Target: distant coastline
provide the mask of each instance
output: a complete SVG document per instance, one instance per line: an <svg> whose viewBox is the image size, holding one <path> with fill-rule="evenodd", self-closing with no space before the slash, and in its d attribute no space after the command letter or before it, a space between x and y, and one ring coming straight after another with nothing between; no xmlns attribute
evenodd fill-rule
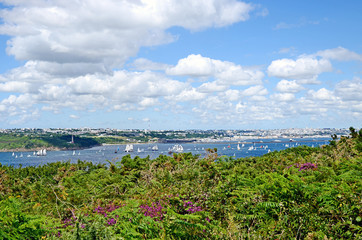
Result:
<svg viewBox="0 0 362 240"><path fill-rule="evenodd" d="M89 148L92 148L90 147L77 148L77 147L72 148L68 148L50 147L39 147L35 148L32 148L28 149L24 148L8 149L0 149L0 152L34 152L34 151L36 152L40 150L45 149L48 151L62 151L81 150Z"/></svg>

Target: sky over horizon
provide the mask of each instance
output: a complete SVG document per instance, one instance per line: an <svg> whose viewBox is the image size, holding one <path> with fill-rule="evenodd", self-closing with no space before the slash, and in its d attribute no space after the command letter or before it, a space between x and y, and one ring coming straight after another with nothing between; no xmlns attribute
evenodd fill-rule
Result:
<svg viewBox="0 0 362 240"><path fill-rule="evenodd" d="M356 0L346 1L328 0L312 1L262 0L258 1L216 0L195 1L191 0L105 0L101 1L87 0L68 1L60 0L0 0L0 128L45 128L52 127L71 128L84 127L129 129L238 129L317 128L329 127L336 128L361 127L362 113L362 19L362 1Z"/></svg>

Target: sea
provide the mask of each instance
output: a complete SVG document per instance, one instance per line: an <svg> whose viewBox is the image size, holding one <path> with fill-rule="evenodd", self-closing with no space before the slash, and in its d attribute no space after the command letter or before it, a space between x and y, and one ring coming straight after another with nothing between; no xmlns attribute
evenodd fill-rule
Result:
<svg viewBox="0 0 362 240"><path fill-rule="evenodd" d="M151 160L156 158L160 155L170 155L170 149L176 144L172 143L156 143L150 144L133 144L133 152L125 152L126 144L97 146L87 149L72 151L74 150L60 151L47 151L47 156L37 156L32 152L0 152L0 164L17 167L38 166L60 161L69 161L74 164L79 160L91 162L95 164L109 164L109 162L114 162L121 161L122 157L128 154L133 158L137 156L143 158L149 156ZM204 143L179 143L183 148L184 153L191 153L202 157L206 155L206 149L210 148L212 149L217 148L217 152L219 156L224 156L234 158L241 158L253 156L260 156L271 152L304 145L312 147L319 147L328 144L331 138L295 138L291 139L251 139L241 142L226 142ZM158 145L158 151L152 151L152 147ZM239 144L240 149L237 148Z"/></svg>

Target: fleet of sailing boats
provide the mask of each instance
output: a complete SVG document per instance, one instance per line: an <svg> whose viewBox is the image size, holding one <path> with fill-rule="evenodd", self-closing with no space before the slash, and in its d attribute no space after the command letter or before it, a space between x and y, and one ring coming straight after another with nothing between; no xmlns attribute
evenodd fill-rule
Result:
<svg viewBox="0 0 362 240"><path fill-rule="evenodd" d="M177 144L175 145L171 148L169 148L169 151L170 155L172 153L180 153L184 151L183 147L181 146L183 145Z"/></svg>
<svg viewBox="0 0 362 240"><path fill-rule="evenodd" d="M184 147L180 144L175 144L175 145L169 148L168 151L169 154L174 153L180 153L184 152ZM255 143L246 149L249 151L253 151L256 150L260 148L261 149L268 150L268 153L271 152L267 145L255 147ZM33 156L46 156L47 154L47 150L45 149L40 149L39 151L35 152L33 152ZM134 145L132 144L127 144L124 151L125 152L129 153L130 152L134 152ZM148 147L148 151L157 151L159 150L158 145L153 145L152 147L150 146ZM239 142L236 147L237 150L240 151L245 147L245 144ZM12 156L16 158L21 157L23 157L23 154L17 155L13 151ZM145 152L145 149L140 148L138 147L136 152L138 153ZM231 144L228 144L227 147L224 147L223 150L235 149L236 148L231 148ZM118 147L115 151L116 154L118 152L120 148ZM74 149L72 155L76 155L76 152ZM289 147L289 144L285 144L284 147ZM29 155L28 153L27 157L31 157L30 153ZM77 155L80 155L80 151L79 153ZM101 152L101 150L98 151ZM195 149L196 151L196 146Z"/></svg>

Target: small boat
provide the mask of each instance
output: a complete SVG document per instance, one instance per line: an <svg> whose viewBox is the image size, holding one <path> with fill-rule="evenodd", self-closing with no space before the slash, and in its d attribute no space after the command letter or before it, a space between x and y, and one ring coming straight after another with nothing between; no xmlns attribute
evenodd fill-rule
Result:
<svg viewBox="0 0 362 240"><path fill-rule="evenodd" d="M144 152L144 149L137 148L137 152L139 153Z"/></svg>
<svg viewBox="0 0 362 240"><path fill-rule="evenodd" d="M237 146L237 150L240 150L241 149L239 143Z"/></svg>
<svg viewBox="0 0 362 240"><path fill-rule="evenodd" d="M127 144L125 150L125 152L133 152L133 144Z"/></svg>
<svg viewBox="0 0 362 240"><path fill-rule="evenodd" d="M73 157L75 155L75 151L73 151Z"/></svg>
<svg viewBox="0 0 362 240"><path fill-rule="evenodd" d="M152 147L151 150L154 151L158 151L158 146L156 145Z"/></svg>
<svg viewBox="0 0 362 240"><path fill-rule="evenodd" d="M14 158L15 155L13 151L12 155Z"/></svg>
<svg viewBox="0 0 362 240"><path fill-rule="evenodd" d="M35 154L38 156L46 156L47 154L46 149L42 149L40 150Z"/></svg>

